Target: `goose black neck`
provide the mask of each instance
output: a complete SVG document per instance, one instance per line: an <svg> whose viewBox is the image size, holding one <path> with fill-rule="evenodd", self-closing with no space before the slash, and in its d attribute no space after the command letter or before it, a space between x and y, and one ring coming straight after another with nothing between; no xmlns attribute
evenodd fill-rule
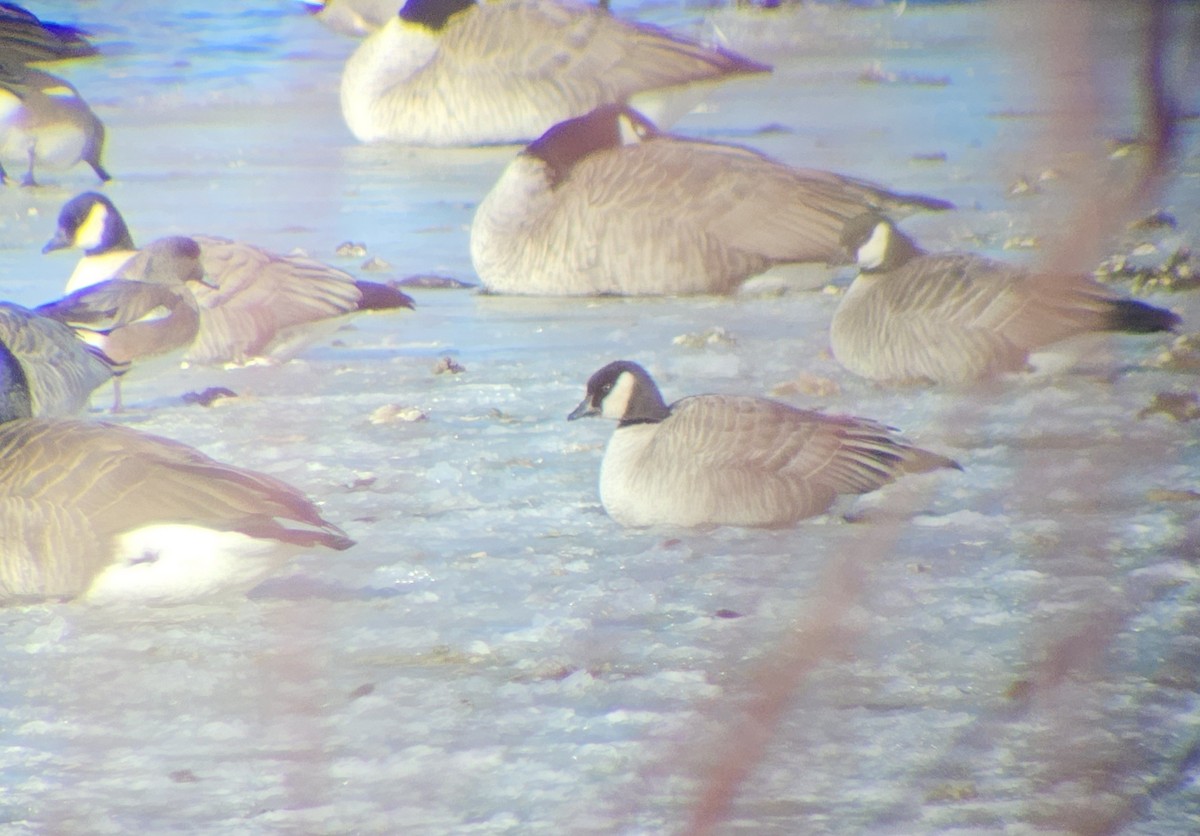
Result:
<svg viewBox="0 0 1200 836"><path fill-rule="evenodd" d="M433 31L441 31L452 16L475 5L475 0L409 0L399 11L399 17L406 22L422 25Z"/></svg>
<svg viewBox="0 0 1200 836"><path fill-rule="evenodd" d="M0 424L19 419L32 417L32 403L28 379L22 366L6 345L0 342Z"/></svg>

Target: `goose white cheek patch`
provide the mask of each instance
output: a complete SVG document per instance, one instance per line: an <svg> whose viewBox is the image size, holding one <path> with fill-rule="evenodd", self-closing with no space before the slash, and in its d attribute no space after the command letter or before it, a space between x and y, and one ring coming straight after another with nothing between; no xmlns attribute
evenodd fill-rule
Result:
<svg viewBox="0 0 1200 836"><path fill-rule="evenodd" d="M868 270L875 269L882 265L886 257L890 243L890 230L887 224L881 223L876 225L867 241L857 249L857 262L860 269Z"/></svg>

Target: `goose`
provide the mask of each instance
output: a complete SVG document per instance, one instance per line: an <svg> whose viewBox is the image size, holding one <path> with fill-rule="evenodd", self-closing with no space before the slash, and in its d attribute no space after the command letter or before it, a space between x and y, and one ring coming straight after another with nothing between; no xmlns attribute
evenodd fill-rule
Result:
<svg viewBox="0 0 1200 836"><path fill-rule="evenodd" d="M48 61L91 56L97 53L96 48L87 40L85 32L73 26L44 21L17 4L0 2L0 53L10 60L19 62Z"/></svg>
<svg viewBox="0 0 1200 836"><path fill-rule="evenodd" d="M124 370L99 350L82 342L69 327L60 322L13 303L0 302L0 341L19 366L28 387L30 399L29 412L32 417L63 417L77 414L86 407L93 391Z"/></svg>
<svg viewBox="0 0 1200 836"><path fill-rule="evenodd" d="M40 70L9 63L0 63L0 160L18 160L28 168L21 182L26 186L37 185L34 173L35 165L66 169L82 161L89 165L102 182L112 179L101 163L105 134L104 126L91 110L75 88L63 79ZM8 175L0 164L0 181L8 181Z"/></svg>
<svg viewBox="0 0 1200 836"><path fill-rule="evenodd" d="M403 0L304 0L310 12L326 27L341 34L356 37L362 37L376 30L397 14L403 4Z"/></svg>
<svg viewBox="0 0 1200 836"><path fill-rule="evenodd" d="M58 300L39 306L35 312L69 326L87 343L97 348L115 363L142 366L151 359L170 360L186 351L197 338L200 319L198 305L190 287L203 285L206 280L201 266L199 246L190 238L175 236L157 240L140 251L121 268L116 278L89 285ZM114 412L121 409L120 378L114 378Z"/></svg>
<svg viewBox="0 0 1200 836"><path fill-rule="evenodd" d="M902 474L961 467L951 459L904 443L896 437L894 430L874 420L802 410L774 400L745 396L697 395L666 405L655 382L642 366L629 361L613 361L590 377L585 397L567 420L597 415L619 421L604 454L599 481L600 499L607 513L620 525L634 527L665 525L689 527L724 525L751 527L785 527L828 510L839 495L868 493L890 483Z"/></svg>
<svg viewBox="0 0 1200 836"><path fill-rule="evenodd" d="M209 285L192 288L199 307L199 332L183 359L192 364L235 366L282 363L339 326L353 313L415 307L412 297L387 285L357 280L351 275L314 259L296 255L280 255L254 245L208 235L189 236L200 246L201 262ZM85 251L66 286L69 292L110 276L137 251L127 224L111 200L97 192L86 192L67 202L60 211L56 231L42 252L74 247Z"/></svg>
<svg viewBox="0 0 1200 836"><path fill-rule="evenodd" d="M218 462L184 444L125 427L100 422L32 417L30 406L32 398L23 367L0 342L0 605L48 599L78 599L98 604L173 604L250 589L294 555L318 547L345 550L354 544L340 528L322 517L317 507L301 493L274 477Z"/></svg>
<svg viewBox="0 0 1200 836"><path fill-rule="evenodd" d="M810 262L826 262L840 255L843 223L870 208L943 210L952 204L932 198L893 193L865 181L817 170L795 169L745 147L692 140L661 132L636 110L614 104L557 125L515 157L477 208L469 237L473 265L485 289L494 293L545 295L667 295L732 293L746 280L775 268Z"/></svg>
<svg viewBox="0 0 1200 836"><path fill-rule="evenodd" d="M1175 313L1127 298L1086 275L1044 276L970 253L927 253L885 216L867 212L846 226L844 246L857 261L859 272L838 305L831 323L830 342L834 358L853 374L886 384L966 384L1028 369L1030 353L1073 336L1090 332L1117 331L1144 333L1173 330L1182 322Z"/></svg>
<svg viewBox="0 0 1200 836"><path fill-rule="evenodd" d="M408 0L398 14L363 40L345 64L341 84L341 108L347 125L358 141L437 146L464 146L528 142L562 120L585 114L599 105L640 97L664 105L674 95L695 105L699 88L736 76L770 72L770 67L725 50L694 43L655 26L624 21L601 8L574 0L501 0L479 3L474 0Z"/></svg>

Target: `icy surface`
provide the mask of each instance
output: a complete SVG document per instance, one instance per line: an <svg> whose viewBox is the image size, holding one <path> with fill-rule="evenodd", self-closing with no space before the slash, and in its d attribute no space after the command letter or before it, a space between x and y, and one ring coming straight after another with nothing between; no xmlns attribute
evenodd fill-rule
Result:
<svg viewBox="0 0 1200 836"><path fill-rule="evenodd" d="M187 442L216 457L269 472L304 489L359 542L350 552L306 554L246 598L145 612L56 604L0 610L0 830L6 833L656 833L685 831L711 774L758 731L745 717L774 683L797 679L722 833L1068 832L1100 827L1149 834L1200 830L1200 631L1197 425L1142 412L1158 392L1195 392L1196 377L1152 367L1171 337L1103 340L1071 373L967 391L884 391L843 374L825 350L835 293L747 293L732 299L586 301L488 298L467 290L414 290L416 312L363 318L280 369L182 370L129 381L121 422ZM334 248L354 240L388 265L367 279L436 273L473 281L466 243L473 208L515 149L427 151L355 145L337 112L338 67L355 42L326 31L291 2L30 3L39 15L88 27L105 55L52 69L73 81L109 128L106 188L140 241L189 231L225 235L359 269ZM618 11L711 36L778 67L771 79L730 85L677 130L755 146L794 164L838 170L955 201L961 210L904 224L931 248L961 247L1028 262L1040 252L1004 245L1050 239L1077 204L1069 159L1033 142L1047 128L1046 71L1030 62L1039 6L996 3L851 11L822 5L771 16L618 2ZM962 463L965 471L915 478L788 531L622 531L600 509L595 479L610 424L566 421L590 372L618 356L643 362L670 398L703 391L772 394L796 404L879 418ZM0 295L28 305L57 295L75 256L38 254L65 199L95 185L87 168L42 173L43 187L0 191ZM1105 55L1100 140L1133 136L1141 113L1129 79L1139 60L1129 22L1112 15L1091 47ZM1195 120L1182 123L1184 154L1160 203L1180 225L1109 243L1116 251L1149 241L1161 257L1199 232ZM1197 329L1200 301L1180 292L1153 296ZM209 408L184 403L180 395L220 384L240 395ZM1117 179L1137 163L1129 156L1103 160ZM434 374L444 356L465 370ZM1021 177L1035 188L1010 197Z"/></svg>

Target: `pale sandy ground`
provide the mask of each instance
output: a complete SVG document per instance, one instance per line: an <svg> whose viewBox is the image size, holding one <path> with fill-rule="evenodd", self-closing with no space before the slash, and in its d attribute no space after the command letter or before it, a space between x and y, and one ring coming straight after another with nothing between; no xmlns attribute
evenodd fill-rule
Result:
<svg viewBox="0 0 1200 836"><path fill-rule="evenodd" d="M848 377L824 351L836 295L818 292L687 300L499 300L464 291L415 290L416 313L364 319L281 369L181 371L129 382L124 421L301 485L360 543L346 554L305 556L249 598L152 612L116 612L57 604L0 611L0 829L7 833L680 833L730 782L710 779L714 767L753 763L720 833L1112 832L1159 834L1200 830L1200 706L1198 452L1195 425L1138 413L1160 392L1195 392L1195 376L1151 367L1172 338L1107 340L1072 374L968 392L883 391ZM91 24L106 57L62 68L110 127L107 188L140 240L187 231L223 234L335 261L339 242L357 240L390 265L374 279L434 272L472 280L466 239L473 208L514 149L439 152L357 147L342 125L336 104L337 68L352 45L281 2L155 4L102 0L41 4L39 14ZM1078 205L1103 208L1088 192L1098 171L1119 183L1136 169L1137 155L1110 159L1103 140L1136 134L1140 102L1130 83L1139 41L1115 4L1093 4L1100 35L1084 43L1101 61L1095 144L1045 145L1054 103L1045 94L1064 69L1046 62L1043 4L843 12L820 7L775 17L721 14L714 25L734 47L777 64L773 78L730 87L677 127L686 133L751 144L796 164L835 169L955 200L960 211L905 224L930 247L970 247L1022 262L1044 255ZM564 423L590 372L619 355L646 363L670 398L704 390L765 394L804 375L828 381L826 394L790 390L789 402L882 418L966 467L847 505L863 523L832 515L783 532L622 531L602 514L594 480L609 425ZM62 201L95 183L82 168L43 174L43 188L0 192L0 295L29 304L54 296L74 258L39 255ZM1112 252L1154 242L1149 262L1198 237L1195 120L1181 123L1183 155L1159 201L1180 226L1105 242ZM210 410L181 403L180 394L223 384L242 396ZM644 6L644 17L682 27L700 24L700 10ZM371 423L370 415L389 404L419 409L428 421ZM1197 329L1196 293L1154 295ZM466 367L460 375L432 373L444 355ZM762 729L745 716L767 717L775 695L782 715ZM724 328L701 348L675 339ZM1038 187L1019 198L1007 194L1022 176ZM760 730L768 742L762 757L744 747ZM1093 266L1104 253L1079 252L1080 266Z"/></svg>

